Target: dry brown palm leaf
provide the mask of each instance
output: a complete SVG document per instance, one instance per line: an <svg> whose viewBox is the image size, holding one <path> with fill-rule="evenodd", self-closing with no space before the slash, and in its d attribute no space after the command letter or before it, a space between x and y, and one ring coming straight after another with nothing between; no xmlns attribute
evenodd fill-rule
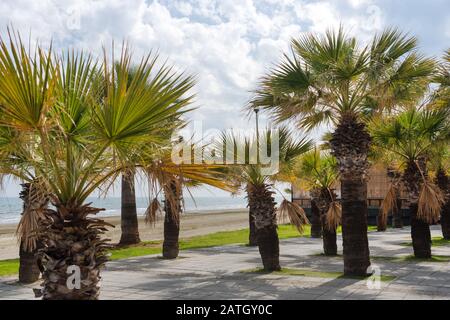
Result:
<svg viewBox="0 0 450 320"><path fill-rule="evenodd" d="M303 233L304 226L310 224L305 212L298 204L289 201L285 199L281 202L278 212L278 217L281 223L289 223L297 228L299 233Z"/></svg>
<svg viewBox="0 0 450 320"><path fill-rule="evenodd" d="M36 247L38 236L39 221L42 219L45 219L44 209L38 209L34 210L28 209L23 212L20 222L17 227L16 234L18 239L18 243L22 243L24 250L29 252L33 251Z"/></svg>
<svg viewBox="0 0 450 320"><path fill-rule="evenodd" d="M383 220L379 222L383 225L386 223L389 212L391 212L397 209L397 205L398 187L393 183L390 184L390 185L387 193L381 204L380 209L380 214L381 212L380 218Z"/></svg>
<svg viewBox="0 0 450 320"><path fill-rule="evenodd" d="M38 236L39 221L46 219L45 212L49 202L49 196L46 192L46 188L44 184L37 180L31 183L26 183L22 184L23 189L20 196L24 203L24 210L20 221L16 230L16 235L18 239L18 242L23 244L23 249L30 252L34 250L36 247Z"/></svg>
<svg viewBox="0 0 450 320"><path fill-rule="evenodd" d="M426 179L425 179L421 187L419 196L418 205L417 218L421 220L430 224L436 223L440 219L441 208L445 201L444 196L442 192L438 186Z"/></svg>
<svg viewBox="0 0 450 320"><path fill-rule="evenodd" d="M342 209L342 208L339 202L335 201L331 202L328 210L326 214L326 216L325 227L330 231L335 231L340 224L341 223Z"/></svg>
<svg viewBox="0 0 450 320"><path fill-rule="evenodd" d="M162 212L160 203L158 199L154 198L150 203L148 207L145 212L145 223L151 225L151 226L155 226L157 219L158 216L162 215Z"/></svg>

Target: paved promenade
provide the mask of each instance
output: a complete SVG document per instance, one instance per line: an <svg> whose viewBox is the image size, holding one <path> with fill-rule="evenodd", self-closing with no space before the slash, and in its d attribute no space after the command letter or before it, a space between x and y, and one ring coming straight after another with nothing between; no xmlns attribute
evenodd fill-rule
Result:
<svg viewBox="0 0 450 320"><path fill-rule="evenodd" d="M394 261L390 259L373 258L372 265L379 267L382 275L396 276L395 280L380 283L380 288L368 288L367 281L343 278L330 278L244 273L242 271L260 266L260 259L257 248L250 248L243 246L226 246L214 248L182 251L179 260L163 260L155 256L149 256L109 262L103 274L101 299L446 299L450 300L450 262L430 262ZM343 267L342 257L328 258L320 255L322 243L320 239L298 238L280 241L281 263L283 267L309 269L320 271L342 271ZM400 245L410 240L409 229L389 230L384 233L371 232L369 236L371 255L377 257L398 257L412 254L412 247ZM15 278L0 278L0 299L33 299L32 288L38 285L20 286ZM450 246L433 247L433 254L450 256ZM441 236L440 228L436 225L432 229L433 236Z"/></svg>

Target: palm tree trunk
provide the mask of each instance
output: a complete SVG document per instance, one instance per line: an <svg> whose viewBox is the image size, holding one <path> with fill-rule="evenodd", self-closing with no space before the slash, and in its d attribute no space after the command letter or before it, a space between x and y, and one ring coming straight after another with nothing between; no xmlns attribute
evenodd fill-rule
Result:
<svg viewBox="0 0 450 320"><path fill-rule="evenodd" d="M249 208L249 246L257 246L257 236L256 227L254 221L254 214Z"/></svg>
<svg viewBox="0 0 450 320"><path fill-rule="evenodd" d="M337 256L337 234L336 229L331 230L327 226L327 213L332 202L336 200L336 195L334 191L327 188L317 189L311 190L312 201L315 205L319 211L320 214L322 233L324 254L327 256Z"/></svg>
<svg viewBox="0 0 450 320"><path fill-rule="evenodd" d="M450 240L450 200L447 200L442 209L441 214L441 226L442 230L443 238L447 240Z"/></svg>
<svg viewBox="0 0 450 320"><path fill-rule="evenodd" d="M270 192L270 186L266 184L259 185L250 185L247 187L248 191L248 200L250 210L255 213L255 224L257 236L257 241L264 269L264 270L269 272L281 270L279 259L279 240L277 230L275 203L272 190Z"/></svg>
<svg viewBox="0 0 450 320"><path fill-rule="evenodd" d="M165 213L164 226L164 234L163 249L162 254L164 259L174 259L178 257L179 251L179 240L180 222L181 198L180 191L177 191L177 187L175 183L173 183L169 186L173 196L172 202L168 200L168 194L166 197L164 204Z"/></svg>
<svg viewBox="0 0 450 320"><path fill-rule="evenodd" d="M431 235L430 231L429 224L421 220L417 219L417 213L418 207L417 203L414 203L409 206L411 217L411 233L414 255L417 258L421 258L426 259L431 258Z"/></svg>
<svg viewBox="0 0 450 320"><path fill-rule="evenodd" d="M386 218L383 216L381 208L380 207L379 212L377 218L377 230L378 232L382 232L386 231L387 227L387 216Z"/></svg>
<svg viewBox="0 0 450 320"><path fill-rule="evenodd" d="M403 228L403 224L402 205L402 200L399 195L396 200L396 207L393 208L392 213L392 224L393 228Z"/></svg>
<svg viewBox="0 0 450 320"><path fill-rule="evenodd" d="M83 205L66 205L56 204L57 211L47 209L46 214L47 218L41 225L43 247L38 253L38 262L42 271L42 289L34 289L36 297L41 297L45 300L96 300L100 293L100 270L108 259L106 253L108 239L100 239L106 230L106 226L111 226L102 220L95 218L88 218L87 215L95 214L102 210Z"/></svg>
<svg viewBox="0 0 450 320"><path fill-rule="evenodd" d="M419 165L423 174L426 174L426 164L425 159L420 159L416 162L412 161L408 163L403 175L403 180L405 184L408 194L409 209L411 222L411 235L413 246L414 254L416 258L431 258L431 236L429 224L417 218L418 204L420 183L423 179L418 167Z"/></svg>
<svg viewBox="0 0 450 320"><path fill-rule="evenodd" d="M311 237L314 238L321 238L322 234L322 233L321 212L316 203L316 200L315 202L313 198L311 201Z"/></svg>
<svg viewBox="0 0 450 320"><path fill-rule="evenodd" d="M140 242L136 204L135 188L134 183L134 173L130 173L126 174L122 174L121 189L121 238L119 244L124 245L136 244Z"/></svg>
<svg viewBox="0 0 450 320"><path fill-rule="evenodd" d="M436 180L437 184L444 194L445 202L441 210L441 219L440 219L443 237L445 239L450 240L450 180L448 176L444 170L440 169L437 174Z"/></svg>
<svg viewBox="0 0 450 320"><path fill-rule="evenodd" d="M336 232L333 232L328 230L324 230L323 233L323 241L324 255L329 256L336 256L337 254L337 237Z"/></svg>
<svg viewBox="0 0 450 320"><path fill-rule="evenodd" d="M36 282L39 278L41 273L38 265L37 258L37 252L42 246L40 239L36 239L35 244L35 248L31 250L27 249L23 241L20 243L19 252L19 282L22 283L27 284ZM22 186L22 190L19 195L23 202L23 211L34 208L37 209L46 209L48 205L48 197L38 197L32 193L35 191L31 183L23 183Z"/></svg>
<svg viewBox="0 0 450 320"><path fill-rule="evenodd" d="M279 259L279 240L276 226L270 226L259 229L257 232L258 236L258 242L259 250L263 264L264 270L269 272L281 270Z"/></svg>
<svg viewBox="0 0 450 320"><path fill-rule="evenodd" d="M337 160L341 177L342 232L343 240L344 274L358 276L367 274L367 270L370 265L370 256L367 233L367 217L368 213L367 204L367 185L366 178L369 165L367 159L371 139L365 127L364 123L358 121L357 117L352 113L343 114L330 142L332 151Z"/></svg>
<svg viewBox="0 0 450 320"><path fill-rule="evenodd" d="M331 231L327 228L323 227L322 231L323 243L324 254L327 256L336 256L337 254L337 235L336 230L332 231ZM322 222L322 226L325 226L326 220L326 214L322 214L321 217Z"/></svg>
<svg viewBox="0 0 450 320"><path fill-rule="evenodd" d="M34 250L30 252L24 249L23 243L21 243L19 251L19 282L25 284L34 283L39 279L40 273L39 267L37 261L37 254L38 247Z"/></svg>
<svg viewBox="0 0 450 320"><path fill-rule="evenodd" d="M344 274L349 275L357 275L359 276L367 274L367 270L370 265L370 254L368 245L367 228L367 183L362 180L341 179L342 226L343 244L344 266Z"/></svg>

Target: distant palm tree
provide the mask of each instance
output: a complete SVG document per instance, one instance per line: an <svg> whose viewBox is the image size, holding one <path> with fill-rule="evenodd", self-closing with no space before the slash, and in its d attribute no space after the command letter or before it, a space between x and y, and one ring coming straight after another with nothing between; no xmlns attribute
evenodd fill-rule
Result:
<svg viewBox="0 0 450 320"><path fill-rule="evenodd" d="M433 150L433 145L449 140L449 110L417 110L413 108L398 115L379 119L373 122L371 129L375 147L382 148L394 154L403 167L402 181L407 191L411 220L411 233L415 257L421 258L431 258L431 238L429 225L438 221L443 200L442 194L438 187L431 182L428 176L427 165Z"/></svg>
<svg viewBox="0 0 450 320"><path fill-rule="evenodd" d="M128 245L140 243L138 220L136 202L135 182L136 166L142 165L142 161L146 158L140 155L130 163L130 167L123 171L121 177L121 238L118 245ZM168 137L175 129L180 127L183 123L179 118L179 113L160 123L160 126L154 128L152 134L159 137L155 143L157 144L157 148L150 149L151 155L146 155L147 158L153 156L158 153L158 148L164 148L166 151L168 144ZM133 83L138 71L137 66L129 66L127 81L127 87L130 87ZM120 71L120 63L115 63L116 71Z"/></svg>
<svg viewBox="0 0 450 320"><path fill-rule="evenodd" d="M334 125L331 142L331 153L337 158L341 184L342 224L344 255L344 274L349 275L366 275L370 263L367 233L367 172L369 165L367 158L371 140L364 121L372 114L382 110L389 110L397 106L408 105L422 94L434 69L434 61L420 56L417 52L417 38L405 36L396 30L388 29L374 37L369 45L361 47L356 38L347 36L341 28L337 32L329 31L323 36L310 34L291 41L292 56L285 55L284 61L274 68L263 79L254 99L249 103L249 108L259 107L270 114L278 122L296 120L301 128L312 129L323 123L330 123Z"/></svg>
<svg viewBox="0 0 450 320"><path fill-rule="evenodd" d="M157 218L157 214L164 210L164 236L162 252L163 258L170 259L174 259L178 257L179 251L179 243L180 221L183 208L183 188L188 188L203 185L211 186L216 188L230 192L236 191L234 186L226 182L223 171L224 166L219 164L210 164L206 163L205 159L201 159L201 163L195 163L193 157L197 147L196 144L188 142L181 142L187 144L191 151L191 162L175 163L171 157L173 142L170 142L170 137L174 130L184 124L180 122L171 129L165 132L166 142L167 147L158 152L150 154L145 158L143 158L139 167L145 171L149 179L149 182L153 190L153 198L145 214L145 221L150 224L154 224ZM159 198L160 194L164 195L164 206L162 211Z"/></svg>
<svg viewBox="0 0 450 320"><path fill-rule="evenodd" d="M270 147L275 132L269 129L261 133L260 138L256 137L250 138L223 134L221 147L225 158L229 152L235 157L235 152L244 146L245 154L245 160L243 164L231 167L228 172L234 184L239 185L246 190L249 210L253 215L258 247L262 259L264 270L269 271L280 270L279 255L279 240L277 230L277 210L274 195L273 183L280 181L286 181L290 175L293 160L307 151L311 148L311 141L304 139L295 139L293 133L285 127L281 127L278 132L278 142L279 150L276 159L279 163L279 171L272 175L264 174L263 165L257 161L257 156L252 151L260 150L264 145ZM307 221L304 211L297 205L286 200L279 205L280 220L285 221L289 220L293 224L301 231L303 226Z"/></svg>
<svg viewBox="0 0 450 320"><path fill-rule="evenodd" d="M380 212L385 216L384 220L387 221L388 208L390 208L392 215L392 228L403 228L402 202L401 193L401 173L397 170L392 168L388 168L387 174L391 181L391 185L386 198L383 200ZM386 203L390 201L391 202L388 206Z"/></svg>
<svg viewBox="0 0 450 320"><path fill-rule="evenodd" d="M319 212L319 216L321 223L323 242L324 254L330 256L337 255L336 231L341 219L341 209L337 199L334 188L339 179L339 176L336 159L331 155L316 148L299 158L295 171L297 174L297 183L307 188L310 192L311 198L311 202L315 204Z"/></svg>
<svg viewBox="0 0 450 320"><path fill-rule="evenodd" d="M20 242L19 247L19 282L28 284L35 282L39 279L40 273L37 258L37 251L42 245L38 234L25 232L23 231L33 230L37 229L40 220L44 218L44 212L47 208L49 203L49 198L38 179L26 182L21 184L22 188L19 194L19 198L23 201L23 208L20 220L17 227L16 233L19 237ZM10 170L12 165L19 171L21 167L24 172L21 174L25 175L27 170L27 164L25 159L21 157L20 152L17 148L17 144L20 143L21 135L15 129L5 126L0 126L0 179L3 179ZM0 118L4 120L4 116L0 106Z"/></svg>
<svg viewBox="0 0 450 320"><path fill-rule="evenodd" d="M172 71L169 65L159 65L157 56L149 55L143 58L137 68L136 75L131 85L127 85L128 72L132 57L128 48L124 47L116 69L105 52L103 63L99 64L89 54L72 52L64 55L55 55L51 49L46 50L37 45L34 54L23 45L19 36L10 34L8 44L0 39L0 106L2 115L1 126L15 131L17 136L15 156L2 159L5 174L11 174L28 183L39 179L55 208L46 210L37 230L22 229L22 239L36 230L43 244L39 257L42 270L43 287L35 293L46 299L97 299L99 294L100 270L106 261L106 240L99 238L109 225L100 219L89 217L101 211L84 201L99 187L107 188L136 157L157 146L157 136L154 129L167 119L182 112L190 104L192 96L186 94L194 85L194 78ZM72 265L78 267L82 278L80 290L67 288L68 267ZM19 165L16 159L22 159Z"/></svg>

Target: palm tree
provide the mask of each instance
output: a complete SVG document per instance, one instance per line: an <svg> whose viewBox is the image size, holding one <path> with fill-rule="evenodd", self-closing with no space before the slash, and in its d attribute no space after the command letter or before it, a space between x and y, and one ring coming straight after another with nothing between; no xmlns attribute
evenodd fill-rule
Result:
<svg viewBox="0 0 450 320"><path fill-rule="evenodd" d="M292 56L285 55L284 61L274 68L263 79L254 99L249 104L250 108L258 107L269 112L277 122L296 120L301 128L312 129L324 123L331 123L334 127L330 143L332 155L336 157L340 173L341 191L343 242L344 252L344 274L349 275L365 275L370 263L367 233L367 172L369 164L367 159L371 138L367 131L365 121L368 116L379 110L389 110L397 106L410 104L425 90L427 81L434 67L433 61L422 57L416 52L417 42L415 38L406 36L393 29L389 29L374 37L369 45L361 47L355 38L347 36L341 28L336 32L329 31L323 36L310 34L291 41Z"/></svg>
<svg viewBox="0 0 450 320"><path fill-rule="evenodd" d="M131 167L122 172L121 179L121 238L118 245L127 245L136 244L140 242L139 230L136 203L135 180L136 171L132 164ZM178 118L172 118L166 121L166 123L161 123L161 128L155 128L155 136L163 137L158 144L162 145L167 132L171 132L171 127L179 124L179 119ZM136 66L131 66L128 71L127 84L127 88L131 85L136 75L137 70ZM138 158L134 160L137 166L142 159ZM117 71L119 71L120 64L116 63L115 66Z"/></svg>
<svg viewBox="0 0 450 320"><path fill-rule="evenodd" d="M205 148L187 141L179 140L181 153L181 157L184 158L183 152L187 149L182 146L187 145L191 153L190 157L186 156L190 161L179 163L173 161L171 153L178 148L164 148L160 152L148 154L144 157L139 165L146 173L153 190L154 197L145 213L145 219L147 223L154 224L158 213L161 212L161 206L158 199L160 194L164 194L164 237L162 254L164 259L174 259L178 257L179 249L179 242L180 222L183 206L183 188L195 187L201 185L208 185L223 190L231 192L235 191L235 187L231 184L227 183L223 173L224 166L217 164L207 164L207 157L202 157L201 163L194 162L194 153L200 151ZM172 119L171 124L166 127L171 129L165 131L166 146L173 146L173 142L168 142L176 130L184 125L183 121L176 121Z"/></svg>
<svg viewBox="0 0 450 320"><path fill-rule="evenodd" d="M411 232L415 257L421 258L431 258L431 238L429 225L438 221L443 200L442 194L436 185L431 182L428 176L427 165L434 145L448 140L448 128L449 113L445 110L419 110L413 108L396 116L379 119L373 122L371 130L375 147L384 149L394 154L401 163L403 170L402 181L407 191L409 207L411 218Z"/></svg>
<svg viewBox="0 0 450 320"><path fill-rule="evenodd" d="M20 235L23 234L22 230L33 230L37 228L39 221L43 216L42 212L48 207L49 199L45 192L42 191L42 184L37 180L21 184L22 189L19 195L23 202L23 209L19 223L17 227L16 234ZM39 247L41 247L41 242L37 234L30 234L28 233L20 237L19 252L19 282L28 284L35 282L39 279L40 273L36 255ZM21 143L21 136L13 128L0 126L0 178L5 177L13 165L19 171L21 167L25 171L27 170L24 161L17 150L17 144ZM5 118L0 110L1 118Z"/></svg>
<svg viewBox="0 0 450 320"><path fill-rule="evenodd" d="M25 47L18 35L9 33L9 41L0 40L0 103L2 114L1 125L16 131L20 138L15 154L23 160L21 165L14 165L15 159L5 159L10 165L4 173L14 175L27 183L39 178L55 209L46 209L37 231L43 244L39 254L43 280L42 289L35 292L45 299L96 299L99 294L100 269L108 259L105 253L107 240L100 238L108 225L100 219L90 217L101 211L85 202L88 196L99 187L108 187L138 154L155 147L157 140L154 131L163 121L182 111L191 102L192 96L186 94L195 85L192 77L173 72L169 65L158 66L158 57L151 54L142 58L131 85L127 85L128 72L132 57L128 48L123 47L118 68L114 68L105 51L103 64L98 64L89 54L73 52L56 56L50 48L45 50L38 44L34 52ZM78 269L81 280L79 288L67 285L71 275L66 272L69 266L73 266L76 275ZM23 236L34 231L23 228Z"/></svg>
<svg viewBox="0 0 450 320"><path fill-rule="evenodd" d="M327 152L321 151L317 148L300 157L299 162L295 170L298 178L298 184L303 185L310 191L311 198L311 202L315 204L319 212L319 216L321 223L323 242L324 254L328 256L337 256L336 229L340 222L341 210L339 203L337 202L336 195L334 188L338 181L339 175L335 158Z"/></svg>
<svg viewBox="0 0 450 320"><path fill-rule="evenodd" d="M219 149L224 158L232 158L238 164L236 151L244 147L245 153L245 160L243 164L238 166L232 166L228 174L233 178L233 184L241 185L246 190L249 210L253 215L258 247L262 259L264 270L271 272L281 269L279 261L279 240L277 230L277 212L273 184L277 181L287 181L286 176L290 176L292 161L311 148L311 141L302 138L297 140L293 138L293 133L285 127L281 127L278 131L278 151L269 149L269 151L279 163L279 171L269 176L264 169L264 165L259 162L256 152L272 145L272 140L277 138L274 130L268 129L261 133L261 144L258 136L252 139L246 138L242 139L233 135L223 134L222 143ZM284 221L289 220L301 232L304 224L308 222L304 211L297 205L285 200L279 205L280 220Z"/></svg>

